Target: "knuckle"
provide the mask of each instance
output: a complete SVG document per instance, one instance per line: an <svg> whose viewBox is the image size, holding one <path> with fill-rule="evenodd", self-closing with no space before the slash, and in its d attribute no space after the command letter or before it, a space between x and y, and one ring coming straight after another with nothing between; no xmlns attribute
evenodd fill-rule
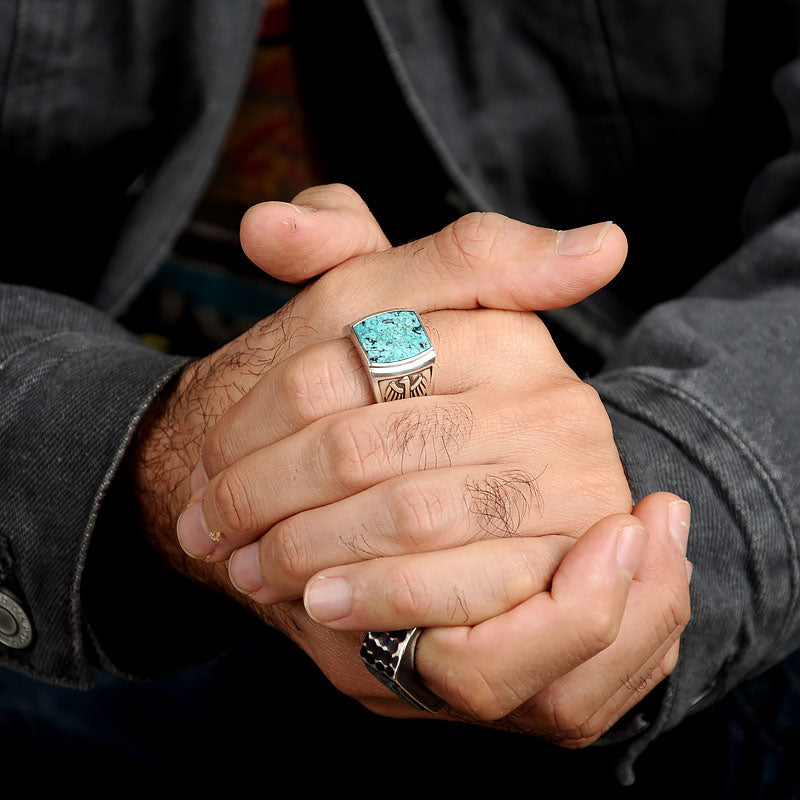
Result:
<svg viewBox="0 0 800 800"><path fill-rule="evenodd" d="M526 549L520 549L513 553L513 567L505 570L502 581L497 584L500 588L499 598L505 607L511 608L519 603L521 598L528 598L543 588L543 575L547 574L546 564L543 564L539 555Z"/></svg>
<svg viewBox="0 0 800 800"><path fill-rule="evenodd" d="M537 373L542 374L551 372L556 375L564 374L566 366L542 319L537 314L520 314L514 311L496 310L492 309L482 318L477 318L484 326L482 345L486 352L501 349L503 358L508 358L511 353L518 354L520 358L535 358L538 364ZM552 350L551 363L546 363L541 350L548 341Z"/></svg>
<svg viewBox="0 0 800 800"><path fill-rule="evenodd" d="M538 710L546 718L546 726L552 738L560 746L571 749L579 749L588 746L598 739L605 730L600 717L594 709L588 712L582 700L574 699L568 695L561 695L556 697L548 697Z"/></svg>
<svg viewBox="0 0 800 800"><path fill-rule="evenodd" d="M330 269L322 274L303 290L302 296L304 315L305 319L312 321L311 329L322 336L315 335L312 341L318 341L322 338L340 335L341 327L341 322L335 310L341 308L342 298L352 296L354 289L355 273L351 265L344 263L336 269Z"/></svg>
<svg viewBox="0 0 800 800"><path fill-rule="evenodd" d="M508 227L511 221L505 216L492 212L472 212L458 219L445 229L441 238L436 240L439 245L439 254L447 264L460 268L469 268L491 261L496 258L508 231Z"/></svg>
<svg viewBox="0 0 800 800"><path fill-rule="evenodd" d="M608 422L608 416L599 394L593 386L581 380L573 379L565 383L561 393L561 402L566 414L572 419L580 421L585 425L589 424L594 426Z"/></svg>
<svg viewBox="0 0 800 800"><path fill-rule="evenodd" d="M536 414L538 419L545 421L553 435L569 437L569 442L579 439L593 452L609 452L612 446L616 452L610 420L601 399L595 388L571 373L567 375L551 375L548 383L531 396L527 403L522 404L523 411Z"/></svg>
<svg viewBox="0 0 800 800"><path fill-rule="evenodd" d="M489 677L480 668L474 668L466 679L462 692L463 702L473 716L481 722L492 722L502 719L522 704L523 699L504 682Z"/></svg>
<svg viewBox="0 0 800 800"><path fill-rule="evenodd" d="M618 634L620 622L619 616L608 604L596 603L588 614L586 629L580 633L581 645L585 653L591 657L604 650L614 643Z"/></svg>
<svg viewBox="0 0 800 800"><path fill-rule="evenodd" d="M326 193L336 197L340 200L352 201L362 203L363 201L358 192L347 184L337 182L335 183L328 184L323 187Z"/></svg>
<svg viewBox="0 0 800 800"><path fill-rule="evenodd" d="M227 533L240 534L253 530L255 521L255 515L247 489L241 478L240 474L235 469L228 469L220 475L213 489L214 508L220 523Z"/></svg>
<svg viewBox="0 0 800 800"><path fill-rule="evenodd" d="M496 475L484 476L478 479L467 479L465 485L467 496L467 506L482 533L488 536L510 537L516 535L528 516L532 507L538 504L540 495L536 479L524 470L508 470Z"/></svg>
<svg viewBox="0 0 800 800"><path fill-rule="evenodd" d="M673 647L659 665L655 669L651 677L654 685L659 683L673 672L677 665L679 656L679 648Z"/></svg>
<svg viewBox="0 0 800 800"><path fill-rule="evenodd" d="M390 611L396 617L403 620L417 620L425 616L431 609L433 602L430 592L414 573L407 569L401 569L394 570L391 577L391 588L388 592L387 599Z"/></svg>
<svg viewBox="0 0 800 800"><path fill-rule="evenodd" d="M339 290L338 277L338 271L334 269L326 272L305 288L301 295L309 318L325 320L329 315L331 308L337 308L336 303L341 301L341 294L336 295Z"/></svg>
<svg viewBox="0 0 800 800"><path fill-rule="evenodd" d="M316 351L302 354L288 362L281 377L279 392L284 401L281 405L293 409L297 421L305 426L329 413L330 359L317 356Z"/></svg>
<svg viewBox="0 0 800 800"><path fill-rule="evenodd" d="M389 513L397 535L407 542L413 550L429 550L438 543L439 535L449 516L449 502L438 489L424 480L406 479L396 487L389 501Z"/></svg>
<svg viewBox="0 0 800 800"><path fill-rule="evenodd" d="M215 475L237 461L242 456L235 444L226 425L217 424L208 431L202 449L202 462L209 476Z"/></svg>
<svg viewBox="0 0 800 800"><path fill-rule="evenodd" d="M269 532L270 552L272 564L281 575L291 578L303 579L311 573L308 554L302 544L302 539L290 521L286 520L273 527Z"/></svg>
<svg viewBox="0 0 800 800"><path fill-rule="evenodd" d="M385 441L373 424L361 426L348 419L343 419L332 422L327 432L323 434L320 440L323 451L321 463L325 464L327 473L338 487L349 492L358 491L377 482L384 471L388 460Z"/></svg>
<svg viewBox="0 0 800 800"><path fill-rule="evenodd" d="M674 670L677 664L677 653L674 657L671 655L654 668L649 677L649 684L654 687L670 675ZM640 693L643 697L647 692L642 690ZM648 691L650 687L648 685Z"/></svg>
<svg viewBox="0 0 800 800"><path fill-rule="evenodd" d="M672 586L665 586L666 596L664 614L664 620L668 635L672 636L676 633L680 634L687 626L691 616L691 605L689 595L688 588L684 587L679 588Z"/></svg>

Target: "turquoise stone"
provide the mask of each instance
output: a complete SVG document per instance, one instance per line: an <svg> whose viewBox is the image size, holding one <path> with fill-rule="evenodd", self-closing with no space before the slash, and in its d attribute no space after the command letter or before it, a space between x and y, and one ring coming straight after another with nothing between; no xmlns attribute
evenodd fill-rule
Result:
<svg viewBox="0 0 800 800"><path fill-rule="evenodd" d="M378 313L369 317L356 324L353 329L365 352L370 364L383 364L396 362L413 357L431 348L431 343L417 314L413 311L395 310Z"/></svg>

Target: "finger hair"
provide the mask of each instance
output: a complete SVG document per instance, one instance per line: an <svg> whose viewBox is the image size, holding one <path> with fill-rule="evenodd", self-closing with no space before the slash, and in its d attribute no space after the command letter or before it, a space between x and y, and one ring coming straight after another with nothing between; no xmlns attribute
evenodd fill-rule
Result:
<svg viewBox="0 0 800 800"><path fill-rule="evenodd" d="M465 482L467 493L469 510L477 519L482 533L504 537L515 536L534 505L539 514L543 514L543 497L538 485L538 478L523 470L509 470L496 475L486 475L476 479L467 478Z"/></svg>
<svg viewBox="0 0 800 800"><path fill-rule="evenodd" d="M453 456L466 445L471 436L474 425L474 415L471 408L465 403L450 403L426 408L413 407L391 415L387 423L387 439L389 451L392 455L400 457L402 472L452 466ZM408 464L407 458L417 455L416 463Z"/></svg>

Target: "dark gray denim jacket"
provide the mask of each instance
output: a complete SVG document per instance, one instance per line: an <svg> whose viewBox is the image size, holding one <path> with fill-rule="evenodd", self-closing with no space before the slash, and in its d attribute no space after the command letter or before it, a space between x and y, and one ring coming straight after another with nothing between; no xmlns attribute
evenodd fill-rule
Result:
<svg viewBox="0 0 800 800"><path fill-rule="evenodd" d="M606 324L611 342L607 364L593 380L606 404L636 497L660 489L674 491L692 502L693 619L683 639L679 664L650 715L632 715L617 735L631 737L630 760L654 737L800 646L798 535L800 528L800 156L793 147L800 132L800 3L591 0L460 0L371 0L366 4L404 96L455 185L474 207L497 210L536 223L561 227L614 217L628 232L632 256L616 291L584 305L572 317ZM179 606L159 609L176 637L144 655L124 643L137 637L121 620L113 637L92 624L92 608L82 602L84 569L98 512L113 520L115 509L103 501L139 418L183 361L147 349L112 321L152 273L187 219L209 175L246 71L261 2L178 1L6 0L0 4L0 157L4 282L0 290L0 454L4 476L0 520L0 582L26 607L36 635L25 649L0 648L0 664L48 681L87 688L94 662L127 676L158 674L199 646ZM617 342L619 300L645 314ZM136 598L158 607L157 591ZM121 570L113 558L102 568Z"/></svg>

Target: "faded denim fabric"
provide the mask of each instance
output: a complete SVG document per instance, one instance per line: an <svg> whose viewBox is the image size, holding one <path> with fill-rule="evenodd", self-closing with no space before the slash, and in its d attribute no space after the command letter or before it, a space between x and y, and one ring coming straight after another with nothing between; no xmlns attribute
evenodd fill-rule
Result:
<svg viewBox="0 0 800 800"><path fill-rule="evenodd" d="M655 738L800 647L800 584L797 550L800 527L800 368L800 158L794 147L800 121L800 3L589 0L497 1L371 0L366 4L406 102L468 207L501 211L531 222L564 227L613 217L629 234L630 263L614 286L563 317L565 326L582 313L594 331L612 331L608 363L592 380L605 401L636 496L664 488L686 497L692 505L693 620L683 640L679 667L660 692L621 723L608 739L631 742L619 775L630 782L632 760ZM0 172L2 176L3 287L0 293L0 456L8 471L0 511L0 534L14 560L8 586L28 609L37 635L27 651L0 651L0 665L43 680L80 688L92 684L91 663L127 677L152 677L225 645L189 622L180 584L163 575L146 596L121 598L117 625L108 624L117 608L97 608L116 527L124 543L136 539L119 515L125 498L113 479L141 414L184 362L149 350L112 322L152 273L187 219L207 179L243 80L261 3L200 0L123 2L21 0L0 4ZM149 615L165 613L164 635L142 648L134 635L139 600ZM103 515L102 537L91 540L97 515ZM236 620L211 602L208 613ZM88 552L96 569L83 574Z"/></svg>
<svg viewBox="0 0 800 800"><path fill-rule="evenodd" d="M0 455L7 471L0 514L0 534L12 553L13 573L6 587L19 597L32 619L36 639L30 647L16 651L2 647L1 662L34 677L66 685L88 687L92 682L89 659L99 660L80 594L88 546L101 504L142 413L186 360L165 356L143 345L101 312L120 308L155 269L189 215L207 177L235 106L261 6L257 1L236 4L235 11L215 2L55 3L38 0L0 4L0 172L2 176L3 284L0 294ZM181 630L183 616L162 603L169 630ZM121 542L127 519L122 515L112 523L112 532ZM46 290L60 291L94 304L95 308Z"/></svg>

